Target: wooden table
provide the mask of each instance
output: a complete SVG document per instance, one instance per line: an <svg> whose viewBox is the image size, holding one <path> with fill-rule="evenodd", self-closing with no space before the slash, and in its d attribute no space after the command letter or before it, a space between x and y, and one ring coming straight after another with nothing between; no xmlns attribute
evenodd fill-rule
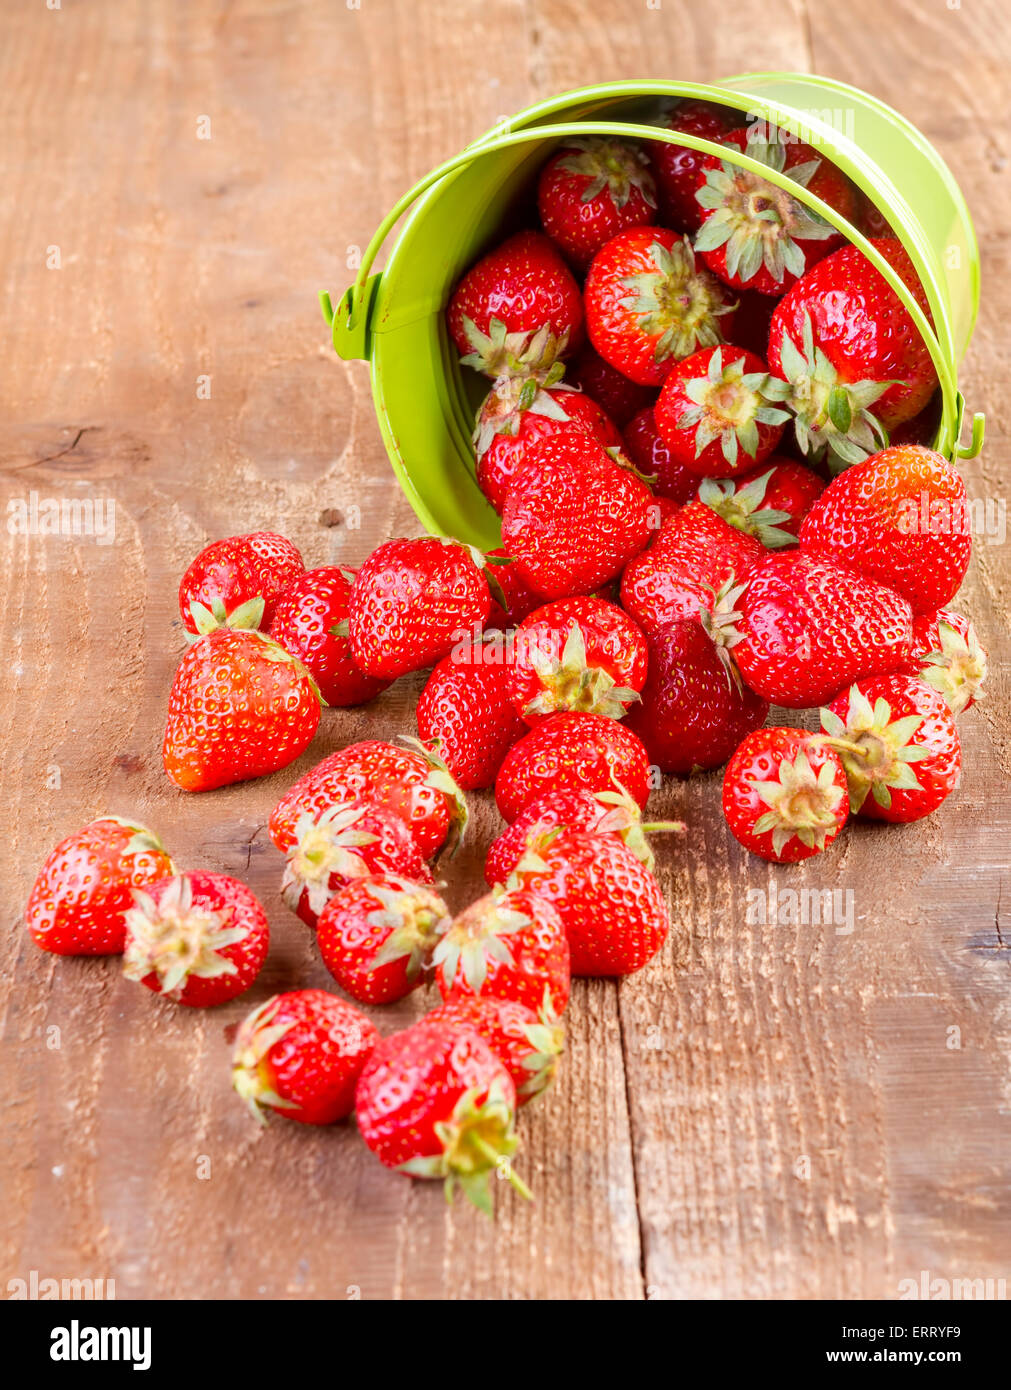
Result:
<svg viewBox="0 0 1011 1390"><path fill-rule="evenodd" d="M275 778L193 798L168 786L158 755L167 693L182 644L174 593L184 565L209 538L266 526L291 535L311 564L360 559L378 540L417 529L380 446L364 367L335 361L315 302L318 288L344 289L349 261L402 189L503 115L565 88L629 76L713 79L746 69L814 69L882 94L938 143L967 194L980 234L986 300L963 378L970 407L988 411L987 451L965 469L970 493L1003 508L1008 460L1007 325L1011 315L1006 76L1011 40L1001 0L849 0L765 0L750 29L701 0L446 3L111 0L4 4L0 96L3 105L4 499L115 501L115 540L3 532L3 769L5 880L2 1276L114 1278L118 1297L897 1297L903 1279L1007 1276L1011 1233L1008 1114L1011 1096L1009 876L1008 552L982 538L961 598L995 658L988 700L964 718L965 783L929 821L905 828L857 827L806 869L777 869L745 856L725 832L716 774L662 790L655 811L689 821L685 843L659 852L675 928L661 959L635 979L576 985L565 1074L549 1099L524 1115L522 1169L538 1196L528 1205L501 1186L494 1222L379 1167L350 1126L314 1133L279 1121L260 1133L228 1088L229 1033L248 1007L279 988L329 983L308 933L282 907L265 817L293 776L348 740L412 729L419 680L403 680L365 712L328 712L311 752ZM211 1013L184 1012L121 980L117 960L56 959L35 949L20 926L19 907L48 846L98 812L128 812L158 828L181 863L240 874L266 902L274 934L268 965L250 996ZM749 894L804 887L841 890L839 923L761 923ZM490 796L475 797L475 835L453 871L452 900L461 905L479 891L481 851L499 824ZM382 1015L388 1031L425 1007L417 998ZM361 507L360 531L340 521Z"/></svg>

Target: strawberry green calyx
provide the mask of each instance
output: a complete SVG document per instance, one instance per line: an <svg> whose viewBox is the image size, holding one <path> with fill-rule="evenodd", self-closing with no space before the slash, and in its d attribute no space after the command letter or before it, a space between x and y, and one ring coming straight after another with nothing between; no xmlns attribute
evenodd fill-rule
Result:
<svg viewBox="0 0 1011 1390"><path fill-rule="evenodd" d="M827 836L836 829L836 811L844 795L842 788L835 784L835 770L830 760L815 774L805 752L801 750L793 760L785 759L780 763L777 780L751 783L757 795L770 809L755 821L753 829L755 835L772 832L774 854L780 856L787 842L795 835L806 848L821 850L825 848Z"/></svg>
<svg viewBox="0 0 1011 1390"><path fill-rule="evenodd" d="M940 648L925 654L919 676L943 695L955 715L961 714L971 702L984 698L985 692L982 688L987 672L987 657L971 622L965 637L943 620L938 622Z"/></svg>
<svg viewBox="0 0 1011 1390"><path fill-rule="evenodd" d="M819 461L827 454L830 468L835 474L888 446L887 430L868 408L895 382L843 382L822 349L815 345L810 314L805 314L801 348L784 332L780 350L781 366L787 381L771 378L765 392L771 399L783 402L795 416L794 424L797 442L803 453Z"/></svg>
<svg viewBox="0 0 1011 1390"><path fill-rule="evenodd" d="M551 1001L550 991L546 986L543 1004L538 1014L538 1021L525 1027L524 1032L532 1051L522 1059L522 1068L530 1073L530 1077L518 1087L518 1094L529 1100L540 1094L552 1083L565 1047L565 1029Z"/></svg>
<svg viewBox="0 0 1011 1390"><path fill-rule="evenodd" d="M770 404L773 398L765 393L771 376L768 372L744 372L745 358L740 357L724 365L722 348L717 348L710 358L705 376L691 379L684 384L683 391L694 404L680 414L676 423L679 430L695 428L696 458L715 440L719 439L724 458L731 467L736 467L740 450L755 461L760 445L758 424L779 425L789 420L789 412Z"/></svg>
<svg viewBox="0 0 1011 1390"><path fill-rule="evenodd" d="M773 470L771 470L736 490L732 479L703 478L699 488L699 499L737 530L754 536L770 550L797 543L797 537L781 527L780 523L789 520L791 514L787 511L762 506Z"/></svg>
<svg viewBox="0 0 1011 1390"><path fill-rule="evenodd" d="M698 252L713 251L725 246L727 273L743 282L751 281L763 266L775 282L782 283L788 273L799 278L805 271L805 256L797 241L824 240L836 235L835 229L789 193L759 175L723 160L719 166L708 171L704 185L695 193L700 206L711 213L697 233L695 245ZM785 172L786 149L779 141L748 140L745 154L776 173ZM789 168L789 179L805 188L822 162L816 159Z"/></svg>
<svg viewBox="0 0 1011 1390"><path fill-rule="evenodd" d="M442 793L449 803L450 828L446 843L450 856L454 856L464 841L469 820L469 810L465 796L438 750L441 746L441 739L435 737L426 744L415 736L399 735L400 741L424 758L431 768L425 784Z"/></svg>
<svg viewBox="0 0 1011 1390"><path fill-rule="evenodd" d="M495 317L490 320L488 333L483 333L470 318L464 316L463 325L465 334L472 351L460 359L462 364L497 379L512 376L544 378L564 354L568 344L568 331L556 336L546 324L534 332L508 332L504 323Z"/></svg>
<svg viewBox="0 0 1011 1390"><path fill-rule="evenodd" d="M438 1122L434 1129L442 1147L442 1154L415 1158L401 1165L399 1170L413 1176L444 1179L447 1202L451 1201L457 1185L472 1203L489 1216L493 1212L489 1178L492 1171L502 1173L525 1199L532 1200L532 1194L512 1168L509 1160L518 1147L514 1110L500 1084L496 1081L491 1084L484 1099L476 1088L467 1091L458 1100L450 1120Z"/></svg>
<svg viewBox="0 0 1011 1390"><path fill-rule="evenodd" d="M276 1108L293 1109L300 1108L295 1101L281 1097L277 1092L265 1059L271 1048L289 1032L294 1023L281 1024L273 1023L279 1007L279 996L275 995L245 1018L237 1033L232 1066L232 1086L261 1126L267 1123L267 1110Z"/></svg>
<svg viewBox="0 0 1011 1390"><path fill-rule="evenodd" d="M451 989L460 975L475 995L480 995L487 977L489 960L509 966L516 964L506 939L509 935L530 927L532 921L526 914L497 905L490 912L484 899L478 901L455 919L445 924L432 956L433 965L441 969L447 988Z"/></svg>
<svg viewBox="0 0 1011 1390"><path fill-rule="evenodd" d="M557 167L571 173L588 177L590 181L581 194L581 203L590 202L606 189L615 208L621 211L626 205L634 188L638 191L648 206L655 209L657 205L654 185L647 155L626 141L606 138L578 137L566 141L567 154L559 160Z"/></svg>
<svg viewBox="0 0 1011 1390"><path fill-rule="evenodd" d="M446 906L436 894L399 879L395 888L379 882L369 891L383 905L368 914L368 922L378 927L392 929L375 957L372 969L402 960L407 956L406 977L411 982L431 963L433 951L441 933L447 928L450 920Z"/></svg>
<svg viewBox="0 0 1011 1390"><path fill-rule="evenodd" d="M153 973L157 976L161 993L174 996L190 976L209 978L238 973L236 965L220 953L228 946L243 940L248 935L247 928L230 926L231 910L212 911L194 905L191 882L187 873L173 877L157 902L141 889L134 889L134 906L126 912L127 943L123 959L123 972L128 979L139 982Z"/></svg>
<svg viewBox="0 0 1011 1390"><path fill-rule="evenodd" d="M197 632L186 634L188 642L192 643L218 628L225 627L237 630L258 630L262 620L265 604L263 597L257 596L244 602L229 613L220 598L213 598L209 607L195 600L190 605L190 612Z"/></svg>
<svg viewBox="0 0 1011 1390"><path fill-rule="evenodd" d="M560 655L533 644L528 648L528 659L543 688L526 707L524 714L546 715L563 710L593 713L619 720L627 711L628 706L642 697L630 688L618 686L613 677L601 667L588 667L583 631L574 619Z"/></svg>
<svg viewBox="0 0 1011 1390"><path fill-rule="evenodd" d="M549 388L558 391L571 391L575 389L561 382L565 364L559 361L546 374L543 381L534 376L505 376L498 379L479 409L472 438L477 458L481 459L488 450L497 435L514 436L518 433L525 412L562 422L570 420L562 405L549 394Z"/></svg>
<svg viewBox="0 0 1011 1390"><path fill-rule="evenodd" d="M131 832L131 837L123 850L123 857L136 857L153 854L163 858L167 869L165 876L174 876L176 872L175 866L160 837L146 826L118 815L110 814L100 818L114 823Z"/></svg>
<svg viewBox="0 0 1011 1390"><path fill-rule="evenodd" d="M923 723L922 716L915 714L892 720L890 704L883 698L876 699L873 706L856 685L850 687L846 720L827 708L820 710L821 724L827 735L820 740L837 751L846 771L852 812L858 812L869 794L883 809L891 806L891 789L922 790L911 764L930 756L929 749L909 742Z"/></svg>
<svg viewBox="0 0 1011 1390"><path fill-rule="evenodd" d="M647 838L648 833L683 833L687 827L681 821L643 822L638 804L620 784L615 780L615 790L594 793L595 800L603 806L609 808L593 829L593 833L617 833L628 849L651 871L655 868L655 856Z"/></svg>
<svg viewBox="0 0 1011 1390"><path fill-rule="evenodd" d="M684 358L699 348L717 346L722 340L719 317L732 312L736 305L723 302L722 292L714 278L697 270L690 239L686 236L669 250L659 242L652 242L649 253L656 269L623 277L622 284L632 293L620 302L637 316L641 330L648 335L660 335L654 350L654 360L659 363L671 357Z"/></svg>
<svg viewBox="0 0 1011 1390"><path fill-rule="evenodd" d="M378 840L376 834L358 828L358 823L366 813L366 807L338 804L314 818L311 812L302 812L294 826L295 841L289 852L280 890L286 905L295 910L305 892L310 910L317 915L322 912L331 896L329 884L332 875L350 878L367 876L370 871L364 859L356 850Z"/></svg>
<svg viewBox="0 0 1011 1390"><path fill-rule="evenodd" d="M735 624L744 617L739 605L746 588L746 583L737 584L732 573L718 589L709 589L712 601L700 603L700 618L703 629L712 641L718 658L725 668L729 686L740 692L742 688L740 673L730 651L741 640L742 634Z"/></svg>

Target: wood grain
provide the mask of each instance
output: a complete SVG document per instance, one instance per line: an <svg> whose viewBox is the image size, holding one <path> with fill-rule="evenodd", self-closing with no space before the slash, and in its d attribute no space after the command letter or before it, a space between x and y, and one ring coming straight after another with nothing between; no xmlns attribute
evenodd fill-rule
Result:
<svg viewBox="0 0 1011 1390"><path fill-rule="evenodd" d="M308 933L282 909L265 817L290 779L344 741L411 728L418 680L402 681L365 712L328 712L313 750L278 777L194 798L168 787L157 756L167 693L181 646L174 587L189 557L211 537L266 525L291 535L311 563L359 559L379 540L415 527L382 453L364 367L332 358L314 298L318 287L343 288L349 261L402 189L507 113L568 87L629 76L713 79L747 69L813 69L876 91L920 125L949 158L978 220L986 298L962 385L971 408L988 411L988 449L965 469L970 493L1003 506L1008 456L1009 188L1003 143L1010 39L998 0L954 8L919 0L838 5L768 0L753 34L717 22L702 0L644 4L361 0L361 8L249 0L4 6L1 254L6 345L0 454L3 499L114 500L115 544L79 537L2 534L4 879L1 1276L113 1277L119 1297L477 1298L896 1297L902 1278L1007 1276L1011 1238L1008 1154L1011 1054L1006 906L1010 901L1007 547L982 537L962 597L995 658L989 699L964 718L965 782L931 821L907 828L855 827L833 853L798 869L771 868L745 856L724 831L717 774L657 792L655 812L688 820L686 842L659 850L675 928L661 960L624 984L578 983L570 1013L570 1055L559 1087L523 1117L523 1170L538 1192L531 1207L502 1190L494 1223L380 1169L348 1126L313 1135L279 1123L254 1132L227 1086L228 1033L249 1006L281 986L328 983ZM251 996L206 1015L184 1014L121 981L115 961L52 960L27 942L18 914L39 860L53 841L102 810L127 811L158 827L179 861L242 875L268 906L274 938L267 967ZM758 921L753 895L804 887L837 891L837 921ZM490 796L474 797L475 836L453 870L451 896L460 905L480 890L481 850L499 824ZM381 1014L388 1031L425 1007L414 999Z"/></svg>

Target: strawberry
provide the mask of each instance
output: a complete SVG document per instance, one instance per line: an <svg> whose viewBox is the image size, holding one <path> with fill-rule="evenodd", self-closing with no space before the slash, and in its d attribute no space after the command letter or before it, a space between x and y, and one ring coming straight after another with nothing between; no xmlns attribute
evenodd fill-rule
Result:
<svg viewBox="0 0 1011 1390"><path fill-rule="evenodd" d="M232 1085L260 1123L266 1123L268 1110L304 1124L329 1126L352 1113L358 1079L380 1036L372 1022L356 1008L322 989L302 989L275 995L248 1015L237 1032L232 1064Z"/></svg>
<svg viewBox="0 0 1011 1390"><path fill-rule="evenodd" d="M957 593L967 569L972 548L965 487L958 471L940 454L920 446L904 445L889 448L852 466L831 482L806 517L800 532L801 547L833 556L838 562L893 589L908 600L915 614L934 612Z"/></svg>
<svg viewBox="0 0 1011 1390"><path fill-rule="evenodd" d="M431 873L406 822L391 810L360 801L334 805L314 816L310 810L299 816L293 828L294 842L289 848L280 891L287 906L312 928L333 894L353 880L379 873L393 873L424 883L432 883Z"/></svg>
<svg viewBox="0 0 1011 1390"><path fill-rule="evenodd" d="M141 888L175 873L175 867L156 834L141 825L113 815L96 819L62 840L48 855L32 887L24 916L31 938L43 949L62 955L97 955L122 953L125 939L124 913L133 905L133 888Z"/></svg>
<svg viewBox="0 0 1011 1390"><path fill-rule="evenodd" d="M654 390L631 381L598 354L587 342L566 367L566 382L584 392L589 398L598 403L612 422L623 430L633 416L653 403L656 394Z"/></svg>
<svg viewBox="0 0 1011 1390"><path fill-rule="evenodd" d="M679 505L690 499L698 484L698 474L674 456L657 427L654 408L648 406L633 417L623 430L624 452L640 473L653 479L651 486L657 499L668 499Z"/></svg>
<svg viewBox="0 0 1011 1390"><path fill-rule="evenodd" d="M920 615L914 619L910 671L943 694L953 712L957 716L985 694L982 688L987 672L987 655L970 620L948 609L942 609L934 613Z"/></svg>
<svg viewBox="0 0 1011 1390"><path fill-rule="evenodd" d="M475 641L466 638L435 666L419 698L416 710L419 736L423 742L437 748L458 785L466 791L491 786L510 747L523 735L526 726L514 707L510 689L509 672L504 661L503 643L487 639Z"/></svg>
<svg viewBox="0 0 1011 1390"><path fill-rule="evenodd" d="M774 406L765 391L770 379L765 363L754 353L723 345L698 351L675 365L666 377L654 410L656 425L673 459L700 476L739 474L764 461L776 447L790 413Z"/></svg>
<svg viewBox="0 0 1011 1390"><path fill-rule="evenodd" d="M738 295L738 307L735 314L733 340L736 346L750 350L762 359L766 359L768 348L771 319L779 301L773 296L746 289Z"/></svg>
<svg viewBox="0 0 1011 1390"><path fill-rule="evenodd" d="M338 625L346 618L348 599L356 571L344 566L326 566L305 572L293 581L276 600L268 634L303 664L315 681L326 704L332 707L354 706L369 701L387 687L389 682L364 674L351 659L348 638L336 632Z"/></svg>
<svg viewBox="0 0 1011 1390"><path fill-rule="evenodd" d="M690 148L654 140L649 142L649 156L656 182L664 223L682 231L693 232L701 225L702 211L696 199L701 164L708 158L704 153ZM697 100L681 101L657 124L666 129L721 143L724 136L739 122L739 113L711 103Z"/></svg>
<svg viewBox="0 0 1011 1390"><path fill-rule="evenodd" d="M649 224L656 220L656 189L646 153L633 142L607 137L588 137L569 140L542 168L537 191L538 210L544 230L577 268L584 271L599 249L624 228Z"/></svg>
<svg viewBox="0 0 1011 1390"><path fill-rule="evenodd" d="M477 476L479 484L495 509L501 513L511 482L532 444L567 425L583 428L607 448L621 446L621 435L604 412L589 396L559 384L546 388L533 377L506 377L497 381L479 411L473 440L477 459Z"/></svg>
<svg viewBox="0 0 1011 1390"><path fill-rule="evenodd" d="M521 577L546 600L591 592L615 577L650 539L652 498L649 488L620 461L614 461L588 433L569 427L533 445L509 492L503 512L502 529L503 548L514 558Z"/></svg>
<svg viewBox="0 0 1011 1390"><path fill-rule="evenodd" d="M637 228L622 231L597 253L588 272L584 292L588 335L597 353L626 376L644 386L658 386L676 362L703 347L715 346L731 334L734 305L728 290L696 258L689 241L664 228Z"/></svg>
<svg viewBox="0 0 1011 1390"><path fill-rule="evenodd" d="M572 976L622 976L636 972L651 960L666 940L670 921L660 886L652 872L617 837L583 832L562 832L530 848L516 866L511 881L553 904L561 920L570 946Z"/></svg>
<svg viewBox="0 0 1011 1390"><path fill-rule="evenodd" d="M297 839L296 825L304 812L310 812L314 817L336 805L356 801L367 802L395 813L408 825L425 860L431 858L450 837L461 839L467 820L466 800L440 758L415 740L403 738L410 748L373 740L351 744L327 757L291 786L272 811L269 822L270 838L285 855Z"/></svg>
<svg viewBox="0 0 1011 1390"><path fill-rule="evenodd" d="M693 772L718 767L725 763L746 734L763 725L768 713L768 702L735 680L717 645L698 619L681 619L654 630L649 641L649 672L640 705L634 707L626 723L642 739L652 764L664 772L685 776Z"/></svg>
<svg viewBox="0 0 1011 1390"><path fill-rule="evenodd" d="M320 697L317 685L300 661L263 633L223 627L200 638L186 652L176 672L171 690L163 746L163 764L170 780L185 791L203 791L275 772L297 758L311 742L320 720Z"/></svg>
<svg viewBox="0 0 1011 1390"><path fill-rule="evenodd" d="M773 375L787 381L781 400L795 415L794 426L799 449L816 460L826 456L834 472L858 461L886 444L885 432L910 419L924 408L938 385L927 347L904 306L879 273L855 246L847 246L833 253L804 276L782 300L773 314L770 330L768 360ZM872 243L898 273L929 318L928 302L907 254L897 239L883 238Z"/></svg>
<svg viewBox="0 0 1011 1390"><path fill-rule="evenodd" d="M160 880L134 891L134 906L125 913L126 936L123 960L123 975L180 1004L203 1007L218 1005L243 993L257 977L267 954L269 935L267 919L260 903L248 887L229 875L195 870Z"/></svg>
<svg viewBox="0 0 1011 1390"><path fill-rule="evenodd" d="M695 238L696 250L710 270L735 289L748 289L771 295L783 295L814 263L845 242L842 234L789 193L762 177L727 160L705 155L701 161L696 199L701 209L702 224ZM721 137L721 143L740 151L764 167L787 176L852 222L857 206L856 190L843 173L809 146L790 137L785 144L779 131L758 125L738 128Z"/></svg>
<svg viewBox="0 0 1011 1390"><path fill-rule="evenodd" d="M186 570L179 587L179 607L184 627L192 635L203 635L221 626L240 628L269 627L278 595L303 573L304 565L299 550L284 537L274 533L256 532L215 541L201 551Z"/></svg>
<svg viewBox="0 0 1011 1390"><path fill-rule="evenodd" d="M545 1090L553 1081L564 1046L565 1030L550 1008L537 1012L513 1000L485 996L479 997L457 996L433 1009L423 1021L431 1026L472 1029L481 1036L508 1071L515 1087L518 1106L523 1106Z"/></svg>
<svg viewBox="0 0 1011 1390"><path fill-rule="evenodd" d="M506 1177L527 1198L530 1194L508 1163L519 1143L515 1134L515 1089L508 1071L479 1033L469 1026L445 1020L432 1023L424 1019L410 1028L379 1041L366 1064L357 1085L356 1108L359 1129L367 1146L385 1166L413 1177L443 1179L448 1199L458 1184L470 1201L486 1212L491 1212L490 1174L495 1170Z"/></svg>
<svg viewBox="0 0 1011 1390"><path fill-rule="evenodd" d="M613 790L617 782L641 808L645 805L650 789L650 769L646 751L638 737L621 723L595 714L562 712L541 721L510 750L500 769L495 786L496 803L503 818L511 823L529 803L549 790L587 790L594 793Z"/></svg>
<svg viewBox="0 0 1011 1390"><path fill-rule="evenodd" d="M546 604L527 617L513 635L513 660L506 672L507 689L516 711L531 726L552 713L564 710L577 710L621 718L638 696L646 677L647 648L645 637L630 618L615 605L594 597L578 596Z"/></svg>
<svg viewBox="0 0 1011 1390"><path fill-rule="evenodd" d="M490 886L504 884L525 852L550 831L559 828L566 832L581 831L610 835L619 839L651 870L654 866L654 855L646 837L647 832L684 831L683 822L643 823L639 805L619 786L607 791L592 792L578 789L546 791L527 804L508 828L491 843L485 863L485 877Z"/></svg>
<svg viewBox="0 0 1011 1390"><path fill-rule="evenodd" d="M491 608L485 625L486 629L497 629L504 631L517 624L544 601L529 586L512 559L502 547L487 552L486 556L498 591L497 597L493 591Z"/></svg>
<svg viewBox="0 0 1011 1390"><path fill-rule="evenodd" d="M733 478L706 478L699 484L697 497L737 530L753 536L769 549L796 545L802 520L825 488L825 481L804 465L778 455L773 455L756 468Z"/></svg>
<svg viewBox="0 0 1011 1390"><path fill-rule="evenodd" d="M449 333L464 363L495 378L509 372L522 374L525 364L568 355L580 347L584 334L584 315L579 286L553 242L539 231L523 230L507 239L474 265L459 281L450 300L447 315Z"/></svg>
<svg viewBox="0 0 1011 1390"><path fill-rule="evenodd" d="M676 619L697 617L702 607L711 608L716 593L726 596L736 580L743 580L768 554L756 538L740 533L701 502L690 502L664 523L653 546L627 566L621 582L621 600L624 608L647 634Z"/></svg>
<svg viewBox="0 0 1011 1390"><path fill-rule="evenodd" d="M740 639L734 647L734 657L747 685L774 703L794 709L823 704L842 687L862 678L906 667L912 644L912 613L906 600L881 584L860 576L811 551L772 552L764 564L750 573L741 604Z"/></svg>
<svg viewBox="0 0 1011 1390"><path fill-rule="evenodd" d="M331 898L320 914L317 926L317 939L323 963L340 986L355 999L369 1004L384 1004L400 1000L424 982L440 927L449 921L448 908L432 887L389 873L351 880Z"/></svg>
<svg viewBox="0 0 1011 1390"><path fill-rule="evenodd" d="M389 541L373 551L358 570L348 598L348 632L353 660L365 673L386 680L432 665L447 655L462 633L482 626L490 613L491 595L483 570L485 562L480 552L449 539L426 537L418 539Z"/></svg>
<svg viewBox="0 0 1011 1390"><path fill-rule="evenodd" d="M562 923L552 904L521 888L508 891L498 887L440 926L440 934L433 955L436 982L444 1001L459 997L496 997L519 1002L536 1011L547 1005L560 1015L568 1003L570 984L569 948Z"/></svg>
<svg viewBox="0 0 1011 1390"><path fill-rule="evenodd" d="M943 694L917 677L899 672L858 681L838 695L829 707L821 710L821 725L828 736L825 742L838 753L847 774L851 812L897 823L914 821L932 813L958 784L961 767L960 741L953 714Z"/></svg>
<svg viewBox="0 0 1011 1390"><path fill-rule="evenodd" d="M748 850L772 862L793 863L823 851L836 838L847 819L849 806L845 771L838 755L804 730L789 728L763 728L748 734L730 760L724 773L722 807L733 836Z"/></svg>

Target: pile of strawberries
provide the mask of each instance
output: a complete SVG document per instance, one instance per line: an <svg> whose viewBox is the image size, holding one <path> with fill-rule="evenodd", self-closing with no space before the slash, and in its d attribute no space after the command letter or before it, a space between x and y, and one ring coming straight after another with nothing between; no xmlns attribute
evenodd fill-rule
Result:
<svg viewBox="0 0 1011 1390"><path fill-rule="evenodd" d="M877 271L826 222L762 177L685 148L577 139L545 163L536 192L542 230L519 230L468 271L451 296L446 323L464 364L491 380L474 432L476 478L502 519L502 548L486 556L450 538L391 539L359 565L308 569L290 540L265 532L216 541L195 558L180 584L180 615L191 642L173 680L163 746L165 772L176 786L194 793L277 772L310 746L325 707L362 705L406 673L430 670L417 707L418 736L343 746L293 784L270 813L269 836L284 859L282 898L314 932L322 961L347 998L313 988L273 996L241 1024L233 1058L233 1085L259 1117L268 1109L307 1124L330 1124L354 1112L364 1141L388 1167L457 1185L487 1209L492 1171L527 1189L513 1170L516 1110L550 1083L560 1054L571 976L626 976L654 958L670 928L646 833L683 827L643 822L642 810L661 776L725 767L722 808L737 840L766 859L790 863L824 850L852 814L905 822L932 813L957 783L962 758L955 718L978 697L987 661L970 622L950 609L971 554L966 497L958 472L930 448L937 381L911 318ZM247 886L220 872L179 872L152 831L107 815L61 842L43 865L25 914L34 940L55 953L122 954L125 976L182 1005L207 1006L238 996L254 981L268 952L268 919ZM707 136L783 172L868 232L882 232L874 210L840 172L809 147L737 125L727 110L688 101L667 117L670 128ZM433 872L466 833L466 792L491 787L506 827L486 853L487 893L453 916ZM359 1004L388 1004L433 981L442 1002L410 1028L383 1038ZM818 727L766 727L770 706L820 710ZM902 246L886 234L875 243L927 307Z"/></svg>

